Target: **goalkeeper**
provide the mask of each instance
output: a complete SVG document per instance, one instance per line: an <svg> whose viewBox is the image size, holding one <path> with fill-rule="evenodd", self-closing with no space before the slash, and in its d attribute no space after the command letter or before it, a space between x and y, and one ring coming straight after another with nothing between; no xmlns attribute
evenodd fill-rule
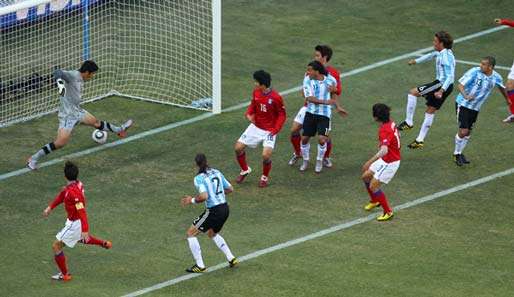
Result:
<svg viewBox="0 0 514 297"><path fill-rule="evenodd" d="M118 134L122 138L126 136L126 131L134 122L130 119L120 126L116 126L105 121L98 120L88 112L80 107L81 99L81 93L84 82L93 78L99 68L94 61L87 60L83 63L78 71L76 70L67 71L63 70L55 70L53 74L56 81L60 97L60 104L58 113L59 123L56 140L45 145L27 160L27 167L32 170L37 169L37 163L40 158L66 145L70 139L73 128L79 123L94 127L100 130L113 132Z"/></svg>

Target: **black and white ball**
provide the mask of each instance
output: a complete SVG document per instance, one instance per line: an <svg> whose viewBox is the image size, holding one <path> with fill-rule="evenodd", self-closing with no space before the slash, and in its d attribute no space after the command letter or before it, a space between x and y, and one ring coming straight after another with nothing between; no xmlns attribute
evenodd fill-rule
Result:
<svg viewBox="0 0 514 297"><path fill-rule="evenodd" d="M96 129L92 134L92 138L96 143L103 144L107 141L108 133L105 131L100 130Z"/></svg>

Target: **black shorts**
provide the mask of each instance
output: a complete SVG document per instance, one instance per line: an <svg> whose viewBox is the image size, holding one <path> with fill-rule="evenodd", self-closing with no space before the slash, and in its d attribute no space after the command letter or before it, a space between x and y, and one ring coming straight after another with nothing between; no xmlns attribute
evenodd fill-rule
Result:
<svg viewBox="0 0 514 297"><path fill-rule="evenodd" d="M224 203L211 208L206 209L200 216L193 220L193 225L202 232L207 232L210 228L216 233L220 232L224 224L229 216L229 208L227 203Z"/></svg>
<svg viewBox="0 0 514 297"><path fill-rule="evenodd" d="M472 130L473 126L477 119L478 115L479 112L475 110L469 109L463 106L459 106L456 102L456 112L460 129L467 129Z"/></svg>
<svg viewBox="0 0 514 297"><path fill-rule="evenodd" d="M448 96L450 95L453 90L453 83L448 88L443 94L442 98L439 99L435 97L434 93L440 90L443 84L438 80L434 81L417 87L417 89L421 96L425 97L426 101L426 105L433 107L439 110Z"/></svg>
<svg viewBox="0 0 514 297"><path fill-rule="evenodd" d="M330 118L325 116L318 115L306 112L303 124L303 135L311 137L316 135L316 133L319 135L328 136L330 129Z"/></svg>

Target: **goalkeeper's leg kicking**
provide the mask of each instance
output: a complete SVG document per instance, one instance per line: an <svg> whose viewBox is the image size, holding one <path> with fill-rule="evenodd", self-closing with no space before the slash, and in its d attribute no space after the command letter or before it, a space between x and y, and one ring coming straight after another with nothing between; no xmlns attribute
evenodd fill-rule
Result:
<svg viewBox="0 0 514 297"><path fill-rule="evenodd" d="M85 61L79 70L70 71L56 70L53 74L56 80L61 102L58 115L59 121L59 128L55 140L45 145L27 160L27 167L32 170L37 169L37 163L40 158L64 146L69 142L73 128L79 123L90 126L100 130L113 132L122 138L126 136L126 131L133 123L132 119L127 120L123 125L117 126L108 122L99 120L85 110L80 107L82 82L92 79L95 74L98 70L98 66L92 61Z"/></svg>

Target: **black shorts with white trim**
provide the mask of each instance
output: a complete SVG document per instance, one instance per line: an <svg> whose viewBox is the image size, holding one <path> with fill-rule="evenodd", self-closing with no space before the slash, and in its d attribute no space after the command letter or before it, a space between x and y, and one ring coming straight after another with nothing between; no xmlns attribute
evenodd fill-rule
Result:
<svg viewBox="0 0 514 297"><path fill-rule="evenodd" d="M477 120L478 115L478 111L467 108L456 103L457 104L455 104L459 127L461 129L467 129L472 130L474 125Z"/></svg>
<svg viewBox="0 0 514 297"><path fill-rule="evenodd" d="M425 97L426 101L426 105L432 107L436 108L437 110L440 109L446 99L451 93L453 90L453 84L450 84L448 88L443 94L441 98L436 98L434 93L440 90L443 84L438 80L416 87L420 95L421 96Z"/></svg>
<svg viewBox="0 0 514 297"><path fill-rule="evenodd" d="M316 134L324 136L328 136L330 129L330 118L326 116L323 116L306 112L303 125L303 135L311 137L315 136Z"/></svg>
<svg viewBox="0 0 514 297"><path fill-rule="evenodd" d="M193 220L193 224L196 228L202 232L207 232L210 228L216 233L220 232L229 215L229 208L227 202L213 207L205 209L203 213L200 216Z"/></svg>

